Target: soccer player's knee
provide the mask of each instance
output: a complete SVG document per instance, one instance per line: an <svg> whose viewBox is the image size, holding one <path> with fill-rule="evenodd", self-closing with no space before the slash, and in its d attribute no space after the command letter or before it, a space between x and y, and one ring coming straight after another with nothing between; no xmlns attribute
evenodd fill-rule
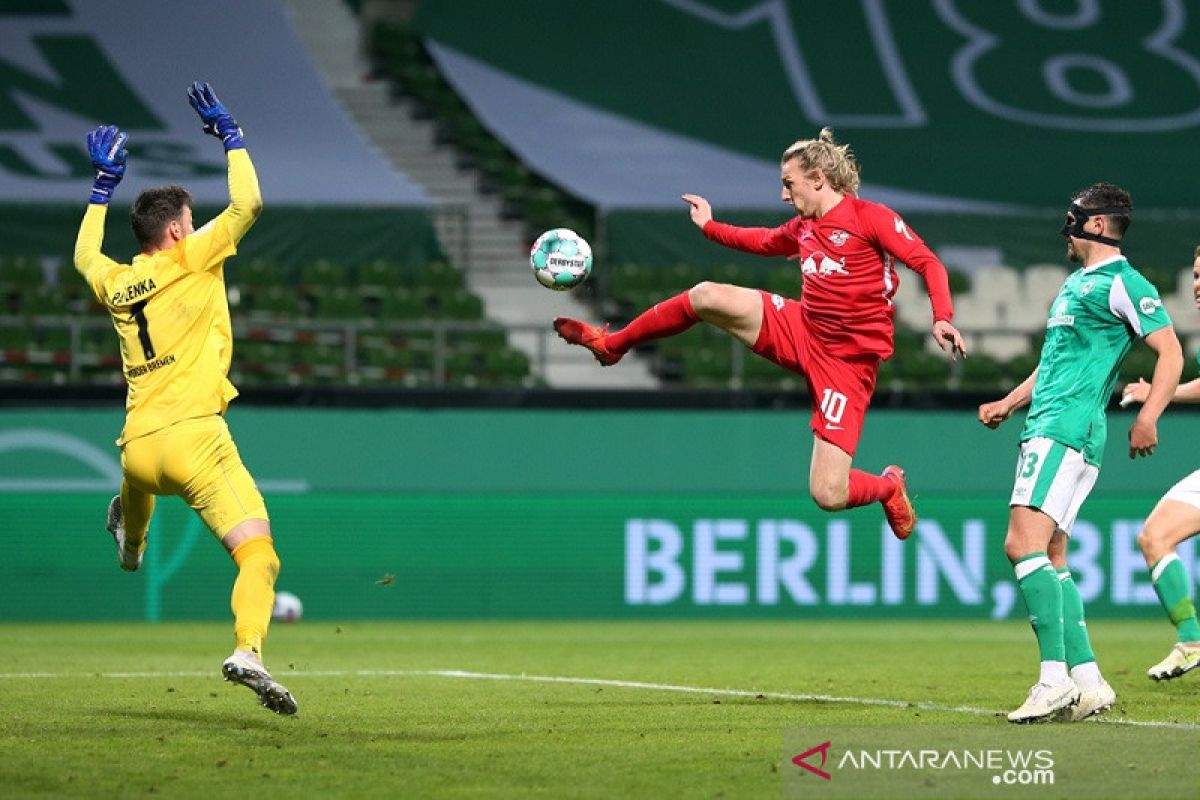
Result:
<svg viewBox="0 0 1200 800"><path fill-rule="evenodd" d="M845 508L848 498L848 487L839 487L824 483L812 483L810 487L810 495L818 507L826 511L837 511Z"/></svg>
<svg viewBox="0 0 1200 800"><path fill-rule="evenodd" d="M1004 545L1006 556L1011 563L1015 563L1016 561L1033 552L1027 542L1021 537L1015 536L1010 532L1006 538Z"/></svg>
<svg viewBox="0 0 1200 800"><path fill-rule="evenodd" d="M1165 537L1160 534L1157 530L1150 526L1145 526L1137 536L1137 545L1144 556L1149 557L1153 557L1159 555L1160 551L1164 549L1164 543Z"/></svg>
<svg viewBox="0 0 1200 800"><path fill-rule="evenodd" d="M710 311L717 311L721 309L722 303L722 285L709 281L702 281L689 290L689 296L693 309L699 314Z"/></svg>

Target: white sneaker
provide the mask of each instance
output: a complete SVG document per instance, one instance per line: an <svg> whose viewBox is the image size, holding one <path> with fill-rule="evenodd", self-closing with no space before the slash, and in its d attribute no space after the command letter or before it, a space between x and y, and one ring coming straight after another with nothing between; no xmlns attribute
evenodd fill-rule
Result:
<svg viewBox="0 0 1200 800"><path fill-rule="evenodd" d="M1200 643L1186 643L1180 642L1175 644L1170 653L1164 659L1147 670L1147 676L1155 680L1167 680L1178 677L1195 668L1200 667Z"/></svg>
<svg viewBox="0 0 1200 800"><path fill-rule="evenodd" d="M1024 704L1007 715L1009 722L1026 723L1044 720L1066 712L1079 701L1080 691L1073 681L1068 680L1063 684L1052 685L1040 682L1033 685Z"/></svg>
<svg viewBox="0 0 1200 800"><path fill-rule="evenodd" d="M273 679L257 655L243 650L235 650L231 656L223 662L222 671L225 680L245 686L257 694L261 705L278 714L291 715L297 712L297 703L287 689Z"/></svg>
<svg viewBox="0 0 1200 800"><path fill-rule="evenodd" d="M136 571L142 565L143 553L142 549L131 550L126 547L123 513L120 495L113 497L109 504L107 512L106 530L111 534L116 544L120 567L127 571Z"/></svg>
<svg viewBox="0 0 1200 800"><path fill-rule="evenodd" d="M1091 716L1097 715L1111 708L1116 700L1115 690L1104 680L1098 685L1089 689L1081 689L1078 702L1071 709L1070 721L1074 722L1079 721Z"/></svg>

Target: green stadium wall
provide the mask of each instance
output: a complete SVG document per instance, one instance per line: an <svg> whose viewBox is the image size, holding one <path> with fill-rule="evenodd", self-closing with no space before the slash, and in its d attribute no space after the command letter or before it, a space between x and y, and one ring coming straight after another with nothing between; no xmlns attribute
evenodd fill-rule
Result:
<svg viewBox="0 0 1200 800"><path fill-rule="evenodd" d="M312 410L235 408L228 417L243 456L266 496L284 568L278 586L303 598L308 618L659 618L1016 617L1024 613L1002 550L1018 426L987 432L966 412L872 412L857 462L873 471L896 459L905 463L921 517L920 530L904 544L890 536L877 507L830 515L816 510L804 489L811 446L804 413L793 411ZM5 557L0 560L0 620L111 619L217 619L226 618L233 565L190 510L175 497L159 501L144 569L136 576L120 572L102 523L104 506L120 479L114 439L122 422L119 410L0 411L0 516L6 531ZM1195 467L1191 443L1200 433L1200 416L1169 413L1160 426L1161 445L1154 458L1132 462L1120 451L1131 415L1113 414L1107 464L1074 532L1072 562L1091 617L1155 617L1161 613L1135 542L1142 520L1163 490ZM1195 549L1188 545L1180 553L1192 575L1198 574Z"/></svg>

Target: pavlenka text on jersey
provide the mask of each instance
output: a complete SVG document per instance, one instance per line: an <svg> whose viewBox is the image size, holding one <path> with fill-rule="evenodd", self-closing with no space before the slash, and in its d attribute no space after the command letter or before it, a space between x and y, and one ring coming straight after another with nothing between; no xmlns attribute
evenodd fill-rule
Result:
<svg viewBox="0 0 1200 800"><path fill-rule="evenodd" d="M157 288L156 284L152 278L148 278L137 283L127 286L124 290L116 292L112 295L111 302L114 305L120 305L131 302L136 299L151 292Z"/></svg>
<svg viewBox="0 0 1200 800"><path fill-rule="evenodd" d="M176 357L172 354L154 360L134 367L126 371L126 378L134 378L144 374L174 363Z"/></svg>

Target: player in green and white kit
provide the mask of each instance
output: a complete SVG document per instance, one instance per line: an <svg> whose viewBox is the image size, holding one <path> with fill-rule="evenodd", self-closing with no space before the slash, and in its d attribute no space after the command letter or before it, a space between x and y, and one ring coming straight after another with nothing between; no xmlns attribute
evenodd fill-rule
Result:
<svg viewBox="0 0 1200 800"><path fill-rule="evenodd" d="M1191 593L1191 580L1175 549L1182 543L1200 533L1200 469L1178 481L1161 499L1146 520L1137 542L1149 568L1153 586L1169 619L1176 629L1177 641L1165 658L1147 670L1148 677L1157 680L1168 680L1180 676L1200 666L1200 627ZM1142 403L1148 398L1151 386L1142 379L1124 389L1121 404ZM1200 378L1178 386L1172 398L1174 402L1200 402ZM1196 303L1200 308L1200 246L1194 252L1193 273L1193 292Z"/></svg>
<svg viewBox="0 0 1200 800"><path fill-rule="evenodd" d="M1138 336L1158 354L1148 397L1129 432L1129 457L1151 455L1157 443L1156 423L1177 385L1183 364L1180 344L1155 288L1121 255L1120 241L1128 227L1132 208L1129 194L1112 184L1096 183L1074 196L1061 233L1068 239L1067 257L1083 266L1069 277L1051 306L1039 364L1032 375L1001 400L979 406L979 420L993 429L1019 408L1033 401L1022 434L1005 549L1014 569L1038 643L1041 663L1040 675L1023 704L1007 716L1011 722L1027 722L1055 717L1077 720L1105 710L1115 702L1115 693L1099 672L1086 630L1082 602L1066 563L1067 540L1079 510L1097 479L1107 433L1105 410L1116 383L1119 367Z"/></svg>

